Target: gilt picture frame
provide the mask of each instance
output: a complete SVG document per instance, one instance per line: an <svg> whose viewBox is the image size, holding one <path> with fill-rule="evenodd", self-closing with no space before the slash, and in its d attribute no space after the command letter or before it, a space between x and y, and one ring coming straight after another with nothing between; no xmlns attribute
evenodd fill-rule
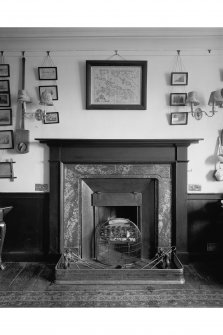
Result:
<svg viewBox="0 0 223 335"><path fill-rule="evenodd" d="M45 114L44 120L44 124L52 124L59 123L59 113L57 112L49 112Z"/></svg>
<svg viewBox="0 0 223 335"><path fill-rule="evenodd" d="M188 121L188 113L186 112L176 112L174 113L175 112L171 113L170 118L170 124L173 125L187 125Z"/></svg>
<svg viewBox="0 0 223 335"><path fill-rule="evenodd" d="M124 61L126 60L116 61L106 60L104 61L90 60L86 62L86 109L96 109L133 110L146 109L147 97L147 61Z"/></svg>
<svg viewBox="0 0 223 335"><path fill-rule="evenodd" d="M0 77L10 77L10 68L9 64L0 64Z"/></svg>
<svg viewBox="0 0 223 335"><path fill-rule="evenodd" d="M14 145L13 138L13 131L11 130L3 130L1 131L0 129L0 149L13 149Z"/></svg>
<svg viewBox="0 0 223 335"><path fill-rule="evenodd" d="M9 80L0 80L0 92L9 92L10 90Z"/></svg>
<svg viewBox="0 0 223 335"><path fill-rule="evenodd" d="M11 106L11 102L10 93L8 92L0 92L0 107L9 107Z"/></svg>
<svg viewBox="0 0 223 335"><path fill-rule="evenodd" d="M187 97L187 93L171 93L170 96L170 106L185 106L186 104Z"/></svg>
<svg viewBox="0 0 223 335"><path fill-rule="evenodd" d="M57 80L57 67L38 67L38 76L39 80Z"/></svg>
<svg viewBox="0 0 223 335"><path fill-rule="evenodd" d="M174 86L183 86L188 85L188 72L172 72L171 75L171 85Z"/></svg>
<svg viewBox="0 0 223 335"><path fill-rule="evenodd" d="M0 126L7 126L12 125L12 109L0 109Z"/></svg>
<svg viewBox="0 0 223 335"><path fill-rule="evenodd" d="M39 97L41 97L41 95L45 90L51 92L52 96L52 100L58 100L58 89L57 85L49 85L45 86L39 86Z"/></svg>

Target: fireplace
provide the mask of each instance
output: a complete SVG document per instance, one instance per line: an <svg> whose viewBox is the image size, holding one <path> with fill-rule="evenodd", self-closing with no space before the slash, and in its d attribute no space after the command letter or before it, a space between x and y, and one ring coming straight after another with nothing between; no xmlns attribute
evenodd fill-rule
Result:
<svg viewBox="0 0 223 335"><path fill-rule="evenodd" d="M182 265L179 261L177 256L187 257L187 216L186 207L187 185L187 147L192 143L196 143L199 139L157 140L76 140L54 139L38 139L42 143L47 143L50 148L50 249L51 253L59 253L61 257L56 267L55 277L57 283L119 283L184 282ZM171 253L168 261L174 264L167 269L156 268L152 270L148 267L150 261L159 256L161 251L165 253L174 246L178 254Z"/></svg>

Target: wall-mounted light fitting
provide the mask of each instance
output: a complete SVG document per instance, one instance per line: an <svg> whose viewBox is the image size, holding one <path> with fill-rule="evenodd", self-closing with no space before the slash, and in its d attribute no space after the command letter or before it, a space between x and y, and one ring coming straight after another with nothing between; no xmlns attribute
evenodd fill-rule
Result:
<svg viewBox="0 0 223 335"><path fill-rule="evenodd" d="M192 91L188 93L187 102L191 107L191 111L187 113L191 113L192 117L193 117L197 120L200 120L203 116L204 113L207 117L213 117L217 111L214 106L219 107L223 107L223 89L220 89L222 90L212 91L209 100L208 105L212 106L212 110L208 113L204 110L203 110L199 107L197 107L194 111L194 107L199 105L200 103L199 98L198 100L198 95L196 91Z"/></svg>
<svg viewBox="0 0 223 335"><path fill-rule="evenodd" d="M216 109L215 111L215 106L218 107L222 108L223 106L223 89L222 89L215 91L211 92L208 104L210 106L212 106L211 115L209 116L213 116L217 111Z"/></svg>
<svg viewBox="0 0 223 335"><path fill-rule="evenodd" d="M45 119L46 111L46 106L52 106L54 105L52 97L52 92L48 90L44 90L41 95L40 98L40 105L43 105L43 109L37 109L35 113L35 117L37 121L43 121Z"/></svg>

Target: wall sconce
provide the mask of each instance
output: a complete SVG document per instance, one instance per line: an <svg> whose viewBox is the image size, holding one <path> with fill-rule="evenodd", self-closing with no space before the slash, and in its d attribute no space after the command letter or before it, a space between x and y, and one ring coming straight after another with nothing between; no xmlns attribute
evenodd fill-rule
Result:
<svg viewBox="0 0 223 335"><path fill-rule="evenodd" d="M200 103L197 97L197 93L198 92L194 91L188 93L187 103L190 104L191 108L191 111L187 113L191 113L192 117L193 117L197 120L199 120L202 118L203 114L203 113L208 117L213 117L217 111L216 109L215 111L215 106L219 107L223 107L223 89L222 89L220 90L219 90L211 92L208 104L210 106L212 106L212 110L208 113L200 108L201 107L197 107L194 111L194 106L196 106L200 104Z"/></svg>
<svg viewBox="0 0 223 335"><path fill-rule="evenodd" d="M26 103L31 103L31 99L26 91L27 90L19 90L18 93L18 102L22 103L24 108L24 113L26 112L25 107L26 107Z"/></svg>
<svg viewBox="0 0 223 335"><path fill-rule="evenodd" d="M211 114L207 116L213 117L217 110L215 110L215 106L218 107L222 108L223 106L223 89L222 89L215 91L211 92L208 104L210 106L212 106Z"/></svg>
<svg viewBox="0 0 223 335"><path fill-rule="evenodd" d="M188 93L187 102L191 107L191 112L189 112L196 120L200 120L205 112L206 111L201 111L203 110L199 107L197 107L194 111L194 106L198 106L200 103L200 102L197 97L197 93L196 91L192 91Z"/></svg>
<svg viewBox="0 0 223 335"><path fill-rule="evenodd" d="M41 95L40 98L40 105L43 105L43 109L37 109L35 113L35 119L38 121L43 121L45 117L46 113L46 106L54 106L54 105L52 97L52 92L48 90L44 90Z"/></svg>

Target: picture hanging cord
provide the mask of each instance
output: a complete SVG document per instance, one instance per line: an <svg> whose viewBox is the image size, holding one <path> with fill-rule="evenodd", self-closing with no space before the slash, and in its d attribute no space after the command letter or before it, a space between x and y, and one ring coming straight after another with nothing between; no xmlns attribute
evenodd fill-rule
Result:
<svg viewBox="0 0 223 335"><path fill-rule="evenodd" d="M180 56L181 50L177 50L177 52L175 64L173 68L173 71L171 72L186 72L185 67L183 63L181 55Z"/></svg>
<svg viewBox="0 0 223 335"><path fill-rule="evenodd" d="M55 67L55 65L51 57L50 56L50 51L46 51L47 55L45 56L41 65L41 67Z"/></svg>
<svg viewBox="0 0 223 335"><path fill-rule="evenodd" d="M171 72L187 72L183 63L182 58L180 54L181 54L181 50L177 50L177 54L175 57L174 65ZM186 86L179 86L181 87L175 86L170 86L170 94L173 93L186 93ZM174 109L175 112L175 108L173 106L169 105L169 110L170 114ZM186 104L185 106L180 106L181 110L182 108L184 112L185 112L187 108Z"/></svg>

